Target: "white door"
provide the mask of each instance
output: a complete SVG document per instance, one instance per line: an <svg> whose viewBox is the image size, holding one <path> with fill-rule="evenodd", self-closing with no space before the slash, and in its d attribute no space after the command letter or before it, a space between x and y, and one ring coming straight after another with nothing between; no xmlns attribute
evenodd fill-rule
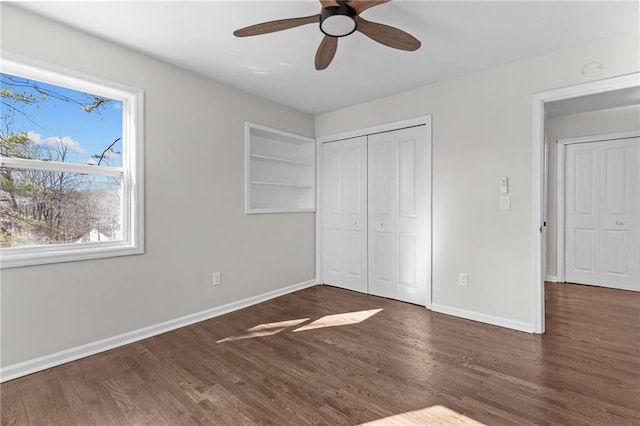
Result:
<svg viewBox="0 0 640 426"><path fill-rule="evenodd" d="M427 298L427 286L430 267L428 232L428 200L427 175L429 168L427 161L427 143L424 126L405 129L368 136L368 178L369 258L369 293L425 306Z"/></svg>
<svg viewBox="0 0 640 426"><path fill-rule="evenodd" d="M640 163L640 137L615 140L572 144L566 146L565 237L566 281L614 288L640 291L640 178L638 170Z"/></svg>
<svg viewBox="0 0 640 426"><path fill-rule="evenodd" d="M367 293L367 137L360 137L347 140L322 144L322 176L323 250L323 283L361 292Z"/></svg>

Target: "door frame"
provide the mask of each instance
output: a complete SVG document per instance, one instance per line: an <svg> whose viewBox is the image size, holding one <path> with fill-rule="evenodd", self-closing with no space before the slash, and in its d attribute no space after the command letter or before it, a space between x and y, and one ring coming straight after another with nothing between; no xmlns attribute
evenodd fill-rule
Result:
<svg viewBox="0 0 640 426"><path fill-rule="evenodd" d="M533 293L534 333L541 334L545 332L545 306L544 283L546 272L543 268L542 260L546 255L546 248L542 243L542 231L544 227L544 167L545 103L635 87L640 87L640 72L546 91L537 92L533 95L532 124L532 222L531 230L533 259L532 265Z"/></svg>
<svg viewBox="0 0 640 426"><path fill-rule="evenodd" d="M573 144L608 141L640 137L640 130L634 130L636 131L620 132L569 138L558 139L556 143L556 159L557 163L556 172L556 213L556 274L557 280L561 283L565 281L565 224L566 220L565 213L565 154L567 145Z"/></svg>
<svg viewBox="0 0 640 426"><path fill-rule="evenodd" d="M398 121L351 131L343 132L317 138L316 155L316 198L316 267L317 283L323 284L323 276L322 251L323 247L322 234L323 219L322 208L322 167L322 147L324 143L335 142L346 139L397 130L424 125L427 147L427 154L426 163L430 169L427 178L426 186L427 190L427 209L428 213L427 222L428 241L427 252L429 272L427 276L427 287L426 308L431 310L432 298L432 268L433 264L432 257L432 175L433 171L432 154L432 115L425 115L406 120Z"/></svg>

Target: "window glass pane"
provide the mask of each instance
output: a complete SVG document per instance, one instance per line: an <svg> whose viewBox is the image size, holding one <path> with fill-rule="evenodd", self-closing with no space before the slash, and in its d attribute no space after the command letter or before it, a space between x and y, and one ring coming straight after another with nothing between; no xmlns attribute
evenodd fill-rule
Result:
<svg viewBox="0 0 640 426"><path fill-rule="evenodd" d="M87 174L2 167L0 171L0 238L2 247L19 247L39 245L68 243L77 244L92 242L122 240L122 184L120 176L91 175Z"/></svg>
<svg viewBox="0 0 640 426"><path fill-rule="evenodd" d="M17 157L43 160L118 167L122 166L122 143L121 139L123 130L122 101L111 99L5 73L0 74L1 112L0 134L1 142L1 155L9 157Z"/></svg>

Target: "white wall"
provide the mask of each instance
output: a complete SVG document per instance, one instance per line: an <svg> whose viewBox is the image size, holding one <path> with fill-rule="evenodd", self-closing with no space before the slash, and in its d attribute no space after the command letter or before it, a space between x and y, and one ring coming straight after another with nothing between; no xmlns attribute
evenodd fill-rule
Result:
<svg viewBox="0 0 640 426"><path fill-rule="evenodd" d="M635 130L640 130L640 105L633 105L624 107L551 118L546 120L545 129L549 142L548 180L547 239L547 277L555 277L557 272L557 254L556 245L557 237L556 233L557 227L557 187L556 183L557 165L556 159L557 147L557 140L567 138L628 131Z"/></svg>
<svg viewBox="0 0 640 426"><path fill-rule="evenodd" d="M532 189L532 99L535 92L586 82L580 71L585 64L596 61L605 66L599 79L640 71L638 33L634 32L492 69L481 73L435 84L321 115L316 117L316 136L320 137L428 114L433 114L433 305L442 305L533 327L533 274L532 231L540 225L533 223ZM502 175L510 178L511 210L498 210L499 179ZM458 272L468 272L469 287L461 287L457 284Z"/></svg>
<svg viewBox="0 0 640 426"><path fill-rule="evenodd" d="M145 255L2 270L1 276L1 363L3 367L27 360L305 281L315 278L314 214L244 215L244 124L246 120L310 137L314 135L314 117L275 104L186 71L33 15L4 3L1 7L1 37L3 50L143 89L145 93L146 251ZM210 284L212 271L222 271L223 285L214 289Z"/></svg>

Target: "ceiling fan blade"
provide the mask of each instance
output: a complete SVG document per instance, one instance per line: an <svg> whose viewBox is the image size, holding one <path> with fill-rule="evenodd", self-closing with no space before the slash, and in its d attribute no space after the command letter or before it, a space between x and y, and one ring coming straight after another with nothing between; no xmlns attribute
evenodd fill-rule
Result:
<svg viewBox="0 0 640 426"><path fill-rule="evenodd" d="M359 14L368 9L372 7L380 5L388 2L391 0L351 0L346 3L358 14Z"/></svg>
<svg viewBox="0 0 640 426"><path fill-rule="evenodd" d="M414 51L421 47L421 42L411 35L397 28L382 24L368 21L358 16L357 30L377 42L389 47L407 51Z"/></svg>
<svg viewBox="0 0 640 426"><path fill-rule="evenodd" d="M320 19L320 14L310 16L265 22L253 25L234 31L234 35L237 37L242 37L258 35L270 33L284 30L312 23L319 23Z"/></svg>
<svg viewBox="0 0 640 426"><path fill-rule="evenodd" d="M320 0L320 4L321 3L323 8L334 6L338 7L339 5L338 1L336 0Z"/></svg>
<svg viewBox="0 0 640 426"><path fill-rule="evenodd" d="M337 48L338 38L333 37L325 35L317 51L315 59L315 68L318 70L322 70L327 68L333 59L335 55Z"/></svg>

